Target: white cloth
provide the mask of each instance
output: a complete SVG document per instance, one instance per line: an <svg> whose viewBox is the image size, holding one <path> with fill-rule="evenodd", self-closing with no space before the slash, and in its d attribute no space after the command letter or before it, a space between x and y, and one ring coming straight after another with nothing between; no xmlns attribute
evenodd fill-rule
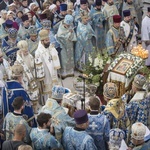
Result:
<svg viewBox="0 0 150 150"><path fill-rule="evenodd" d="M142 21L142 28L141 33L142 31L142 41L146 41L150 40L150 17L147 16L146 15Z"/></svg>
<svg viewBox="0 0 150 150"><path fill-rule="evenodd" d="M51 4L49 8L50 10L51 11L58 6L54 5L56 4L52 4L52 6Z"/></svg>
<svg viewBox="0 0 150 150"><path fill-rule="evenodd" d="M40 73L37 69L37 77L40 81L44 81L44 89L43 87L44 93L49 93L51 91L53 84L54 83L58 82L57 70L60 69L60 62L58 57L58 53L52 44L51 46L50 44L49 48L45 48L41 43L41 41L40 40L37 50L35 52L35 62L37 66L41 64L39 63L42 63L43 69L41 68L37 68L42 70ZM43 80L40 79L43 78Z"/></svg>
<svg viewBox="0 0 150 150"><path fill-rule="evenodd" d="M136 101L140 101L144 99L146 95L146 92L144 91L137 91L133 97L130 101L131 102Z"/></svg>
<svg viewBox="0 0 150 150"><path fill-rule="evenodd" d="M29 63L30 61L29 65L31 66L28 66L28 65L22 58L18 53L17 55L16 62L20 64L23 68L24 69L23 76L23 86L29 95L30 99L33 101L38 100L39 94L39 92L35 77L34 61L34 59L32 55L31 54L27 55L29 56L28 59Z"/></svg>
<svg viewBox="0 0 150 150"><path fill-rule="evenodd" d="M8 61L3 58L3 64L0 65L0 80L3 80L4 76L8 76L7 77L9 80L11 76L10 66L8 62Z"/></svg>
<svg viewBox="0 0 150 150"><path fill-rule="evenodd" d="M133 79L134 76L133 76L130 78L126 78L126 76L119 74L118 74L114 72L110 72L108 76L107 81L110 82L111 80L118 81L124 83L125 83L125 88L127 88Z"/></svg>
<svg viewBox="0 0 150 150"><path fill-rule="evenodd" d="M128 148L128 147L125 142L126 141L122 140L121 144L121 148L120 146L119 150L127 150Z"/></svg>
<svg viewBox="0 0 150 150"><path fill-rule="evenodd" d="M141 30L142 40L145 45L145 41L150 41L150 17L147 16L146 15L142 21L142 28ZM146 61L146 65L149 66L150 66L150 45L148 45L144 47L145 49L149 51L149 56L147 60Z"/></svg>
<svg viewBox="0 0 150 150"><path fill-rule="evenodd" d="M129 53L132 49L132 48L137 46L137 43L136 36L138 33L138 29L135 25L134 28L133 34L131 40L128 45L127 50ZM128 37L130 33L130 24L126 22L123 20L120 25L122 28L123 26L123 30L124 28L126 38L128 38Z"/></svg>

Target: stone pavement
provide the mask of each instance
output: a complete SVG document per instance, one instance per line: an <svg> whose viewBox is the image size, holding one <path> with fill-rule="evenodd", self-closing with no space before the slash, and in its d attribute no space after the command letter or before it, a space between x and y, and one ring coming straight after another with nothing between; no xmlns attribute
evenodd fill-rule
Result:
<svg viewBox="0 0 150 150"><path fill-rule="evenodd" d="M74 82L76 78L80 75L82 74L76 71L75 72L75 76L73 77L68 77L63 80L59 78L59 85L60 85L71 90L73 93L75 91L74 86Z"/></svg>

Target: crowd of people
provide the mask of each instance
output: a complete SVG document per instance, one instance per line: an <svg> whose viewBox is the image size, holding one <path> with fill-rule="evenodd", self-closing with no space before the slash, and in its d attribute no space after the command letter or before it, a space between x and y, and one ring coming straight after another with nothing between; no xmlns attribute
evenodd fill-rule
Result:
<svg viewBox="0 0 150 150"><path fill-rule="evenodd" d="M132 150L150 150L150 93L150 84L144 75L139 74L135 75L131 88L121 97L118 96L118 86L114 83L108 82L103 85L103 96L106 103L105 106L96 94L91 92L88 97L88 107L77 107L77 101L80 101L81 95L71 92L70 89L60 86L59 79L64 79L75 75L75 71L82 73L89 62L89 58L95 59L98 54L103 55L107 54L110 58L110 63L113 62L117 55L125 52L130 53L132 49L140 43L144 49L150 50L150 7L146 8L147 12L146 16L143 16L142 2L139 0L87 0L67 1L63 0L2 0L0 3L0 41L1 45L0 58L0 126L1 150L47 150L51 149L70 150ZM145 64L149 69L150 63L150 57L148 57Z"/></svg>

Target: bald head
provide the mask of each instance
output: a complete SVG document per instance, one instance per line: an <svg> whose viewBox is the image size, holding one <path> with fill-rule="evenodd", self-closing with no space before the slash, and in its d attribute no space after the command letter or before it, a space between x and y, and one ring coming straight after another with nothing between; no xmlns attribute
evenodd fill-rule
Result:
<svg viewBox="0 0 150 150"><path fill-rule="evenodd" d="M18 148L18 150L33 150L31 146L27 145L20 145Z"/></svg>
<svg viewBox="0 0 150 150"><path fill-rule="evenodd" d="M14 132L15 135L17 135L21 136L25 134L26 130L25 126L23 124L20 124L16 125Z"/></svg>

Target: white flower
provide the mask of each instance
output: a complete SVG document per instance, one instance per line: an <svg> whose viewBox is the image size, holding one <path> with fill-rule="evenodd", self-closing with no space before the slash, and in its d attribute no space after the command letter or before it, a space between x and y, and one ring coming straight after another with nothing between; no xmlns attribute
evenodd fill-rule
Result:
<svg viewBox="0 0 150 150"><path fill-rule="evenodd" d="M99 82L97 82L93 84L97 85L95 86L99 86Z"/></svg>
<svg viewBox="0 0 150 150"><path fill-rule="evenodd" d="M93 61L91 56L89 54L89 62L92 64Z"/></svg>
<svg viewBox="0 0 150 150"><path fill-rule="evenodd" d="M91 73L90 72L89 77L93 77L93 74Z"/></svg>
<svg viewBox="0 0 150 150"><path fill-rule="evenodd" d="M98 72L99 68L98 65L97 67L96 65L95 70L97 70Z"/></svg>
<svg viewBox="0 0 150 150"><path fill-rule="evenodd" d="M103 59L100 59L99 63L99 67L102 68L103 66Z"/></svg>
<svg viewBox="0 0 150 150"><path fill-rule="evenodd" d="M100 76L101 77L105 74L103 73L101 73Z"/></svg>
<svg viewBox="0 0 150 150"><path fill-rule="evenodd" d="M94 61L94 66L93 64L94 67L99 66L99 58L97 57Z"/></svg>
<svg viewBox="0 0 150 150"><path fill-rule="evenodd" d="M107 60L107 64L110 64L111 63L111 59L110 58Z"/></svg>

